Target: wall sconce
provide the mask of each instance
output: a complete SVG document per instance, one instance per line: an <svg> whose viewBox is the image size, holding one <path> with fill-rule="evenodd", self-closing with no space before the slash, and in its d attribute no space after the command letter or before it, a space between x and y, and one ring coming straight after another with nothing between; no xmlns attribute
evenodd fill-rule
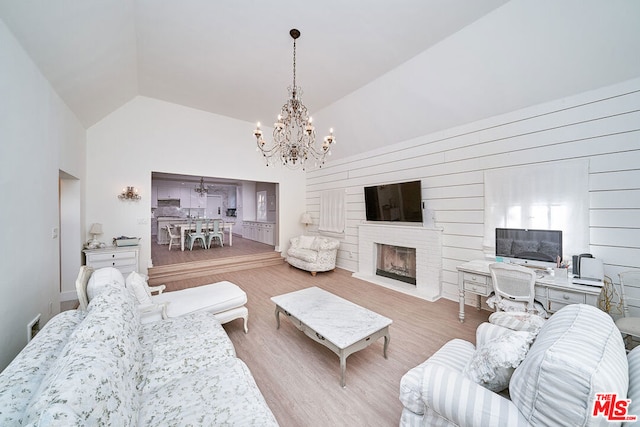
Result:
<svg viewBox="0 0 640 427"><path fill-rule="evenodd" d="M118 195L118 198L122 200L140 200L141 198L142 197L138 194L138 190L134 187L132 186L128 186L125 188L123 188L122 193Z"/></svg>

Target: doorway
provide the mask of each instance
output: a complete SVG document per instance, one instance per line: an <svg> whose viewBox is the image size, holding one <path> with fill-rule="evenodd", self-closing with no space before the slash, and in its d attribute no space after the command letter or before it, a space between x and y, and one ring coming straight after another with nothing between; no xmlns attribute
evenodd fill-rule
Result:
<svg viewBox="0 0 640 427"><path fill-rule="evenodd" d="M82 246L81 225L81 189L80 180L60 169L59 174L59 242L60 284L60 301L69 301L77 299L77 295L75 289L75 280L82 262L82 255L80 250Z"/></svg>

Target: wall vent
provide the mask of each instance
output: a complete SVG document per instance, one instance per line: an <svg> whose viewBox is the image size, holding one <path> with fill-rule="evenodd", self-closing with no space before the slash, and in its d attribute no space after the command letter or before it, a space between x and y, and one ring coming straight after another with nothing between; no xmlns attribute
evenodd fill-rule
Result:
<svg viewBox="0 0 640 427"><path fill-rule="evenodd" d="M40 320L41 314L39 313L35 318L28 323L27 328L27 342L30 342L40 330Z"/></svg>

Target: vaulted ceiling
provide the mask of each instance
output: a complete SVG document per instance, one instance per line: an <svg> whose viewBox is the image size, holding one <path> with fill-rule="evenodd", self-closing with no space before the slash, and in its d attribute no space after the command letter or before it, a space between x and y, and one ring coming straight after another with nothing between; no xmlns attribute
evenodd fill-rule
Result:
<svg viewBox="0 0 640 427"><path fill-rule="evenodd" d="M636 0L362 0L232 0L0 0L0 17L83 125L90 127L139 94L250 122L271 120L287 99L287 88L292 82L292 41L288 30L298 28L302 34L297 43L297 82L304 90L303 100L312 114L332 106L364 86L389 95L387 104L376 113L381 117L391 117L399 126L362 133L365 126L360 122L358 144L350 147L353 151L409 138L519 108L640 76L639 41L640 9ZM427 77L418 84L403 81L397 91L382 89L374 83L401 67L416 76L414 63L427 64L416 72ZM348 124L338 123L349 137ZM396 81L402 81L403 73L395 73ZM483 37L475 37L471 27Z"/></svg>
<svg viewBox="0 0 640 427"><path fill-rule="evenodd" d="M310 110L317 111L364 85L503 4L507 0L402 0L398 2L385 0L326 0L311 2L296 0L261 1L255 0L191 0L169 1L143 0L70 0L60 1L13 0L0 2L0 16L61 96L87 128L139 94L251 122L273 117L287 98L286 88L292 81L292 40L289 34L290 28L298 28L302 34L297 43L297 82L305 91L303 99Z"/></svg>

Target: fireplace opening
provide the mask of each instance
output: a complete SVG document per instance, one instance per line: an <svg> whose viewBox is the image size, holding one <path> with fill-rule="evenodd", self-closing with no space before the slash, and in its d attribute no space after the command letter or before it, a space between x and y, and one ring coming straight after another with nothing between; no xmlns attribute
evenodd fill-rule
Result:
<svg viewBox="0 0 640 427"><path fill-rule="evenodd" d="M400 246L381 244L377 244L377 254L376 275L393 279L414 285L416 285L416 248L409 248Z"/></svg>

